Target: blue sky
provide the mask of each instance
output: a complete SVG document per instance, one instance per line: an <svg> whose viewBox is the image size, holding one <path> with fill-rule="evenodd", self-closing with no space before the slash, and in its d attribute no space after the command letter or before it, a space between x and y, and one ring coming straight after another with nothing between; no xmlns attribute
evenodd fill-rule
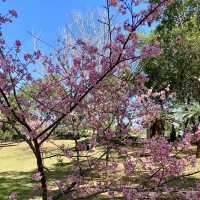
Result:
<svg viewBox="0 0 200 200"><path fill-rule="evenodd" d="M39 35L41 39L55 46L57 39L62 27L66 24L70 23L70 18L69 16L72 11L77 10L84 14L86 14L92 10L102 8L105 3L105 0L7 0L5 4L0 1L0 12L5 13L10 9L15 9L18 13L18 18L14 20L13 24L5 26L3 30L8 41L12 42L19 38L23 44L23 51L31 51L33 46L32 37L26 32L29 31ZM40 44L41 48L46 51L50 52L48 47L44 45ZM143 29L148 32L148 29Z"/></svg>
<svg viewBox="0 0 200 200"><path fill-rule="evenodd" d="M15 41L15 39L20 39L23 43L23 48L27 49L31 49L32 42L31 44L32 37L26 32L29 31L39 34L42 39L54 45L62 27L64 26L64 24L70 23L70 19L69 15L72 11L77 10L84 14L85 14L91 10L102 7L104 4L104 0L7 0L5 4L0 2L0 12L5 13L7 10L15 8L18 13L19 17L13 21L15 22L11 25L4 26L3 32L5 33L6 38L10 41Z"/></svg>

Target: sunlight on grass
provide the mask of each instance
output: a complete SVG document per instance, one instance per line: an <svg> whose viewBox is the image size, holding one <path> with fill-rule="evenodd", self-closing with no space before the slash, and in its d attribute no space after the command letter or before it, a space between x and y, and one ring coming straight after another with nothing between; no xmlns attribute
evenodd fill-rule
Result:
<svg viewBox="0 0 200 200"><path fill-rule="evenodd" d="M12 145L5 147L0 150L0 200L7 200L9 192L16 191L19 195L19 200L26 200L29 195L34 199L38 199L37 197L38 193L31 190L38 184L31 180L31 176L36 169L36 161L32 152L29 148L26 143L12 143ZM57 160L58 159L54 158L44 160L45 165L49 170L50 178L49 182L51 183L51 179L58 178L62 177L65 172L65 168L61 169L56 167ZM58 140L53 142L58 145L73 146L73 141ZM47 150L52 150L50 149L56 148L51 142L47 142L43 148L47 148ZM69 163L69 160L65 159L64 160L65 163Z"/></svg>
<svg viewBox="0 0 200 200"><path fill-rule="evenodd" d="M25 142L21 143L13 143L12 146L6 147L0 150L0 161L1 159L0 168L0 172L6 172L10 171L21 172L28 172L36 169L36 161L32 152L28 146ZM71 146L73 145L73 141L66 141L58 140L53 142L57 144L58 145L67 145ZM56 159L54 158L50 159L46 159L45 162L44 161L46 167L50 167L54 164L56 163ZM49 150L55 148L56 148L51 142L47 142L44 146Z"/></svg>
<svg viewBox="0 0 200 200"><path fill-rule="evenodd" d="M28 199L40 200L40 194L38 188L37 190L38 183L30 179L32 175L36 169L36 162L32 152L29 148L26 143L22 142L23 143L14 143L10 144L10 146L2 148L0 151L0 200L7 200L9 194L13 191L17 192L20 200L27 200L27 197L32 197ZM45 172L48 174L48 183L52 191L56 189L56 185L53 181L57 180L62 179L72 172L73 170L71 161L66 158L62 158L63 160L63 164L61 168L58 164L58 160L54 157L55 158L45 159L44 164L49 170ZM192 187L196 181L200 180L200 173L198 173L193 175L182 178L178 178L170 184L173 186L177 186L181 188L185 188ZM64 145L65 146L74 147L74 141L58 140L54 140L46 143L42 148L48 151L56 148L55 144L58 146ZM97 146L96 150L92 150L91 154L94 159L102 155L103 149ZM200 158L195 167L190 167L186 170L185 174L196 172L200 169ZM130 176L131 180L126 180L136 183L138 178L142 179L138 173L138 177L131 177ZM195 154L195 149L192 149L191 152L184 152L184 155L189 154ZM119 171L115 174L112 175L116 177L118 176L122 176L120 168ZM94 178L98 179L99 174L95 173L90 174ZM115 152L113 152L111 157L116 157ZM106 199L103 194L99 199ZM86 159L82 159L83 162Z"/></svg>

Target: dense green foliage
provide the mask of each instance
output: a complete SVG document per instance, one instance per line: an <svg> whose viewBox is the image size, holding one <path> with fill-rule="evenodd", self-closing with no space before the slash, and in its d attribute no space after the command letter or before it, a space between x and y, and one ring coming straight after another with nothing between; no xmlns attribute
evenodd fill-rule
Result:
<svg viewBox="0 0 200 200"><path fill-rule="evenodd" d="M154 42L159 42L163 50L163 54L160 56L149 58L142 61L141 64L143 66L145 73L147 73L150 78L149 87L152 87L157 90L160 90L167 87L169 85L172 92L175 92L177 96L177 100L184 102L189 102L192 100L200 101L200 95L199 91L200 85L200 47L199 14L199 10L200 2L192 0L176 0L169 6L165 13L165 14L156 30L155 30L147 40L149 43Z"/></svg>

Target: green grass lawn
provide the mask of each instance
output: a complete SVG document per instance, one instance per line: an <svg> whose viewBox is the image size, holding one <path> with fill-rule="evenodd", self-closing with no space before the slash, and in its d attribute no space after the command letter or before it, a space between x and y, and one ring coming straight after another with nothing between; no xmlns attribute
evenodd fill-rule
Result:
<svg viewBox="0 0 200 200"><path fill-rule="evenodd" d="M40 200L38 190L33 189L37 187L38 183L30 179L32 175L36 169L36 162L33 155L31 151L28 147L26 143L14 143L10 144L10 146L0 149L0 200L7 200L9 194L13 191L17 192L20 200L34 199ZM48 182L52 190L55 190L56 188L53 181L57 180L62 179L72 172L71 164L70 161L65 158L64 160L64 164L61 168L58 164L58 159L54 158L44 160L45 166L49 169L48 174ZM183 179L178 179L171 183L172 185L177 186L183 188L192 187L196 181L200 181L200 173L192 176L181 178ZM189 167L186 173L191 173L200 170L200 161L198 161L196 167ZM58 141L53 141L58 145L73 146L74 144L73 142L57 140ZM49 150L55 148L51 142L49 142L44 146ZM97 150L95 153L95 157L100 155L100 151Z"/></svg>
<svg viewBox="0 0 200 200"><path fill-rule="evenodd" d="M32 175L36 169L36 162L32 152L28 147L26 143L12 143L9 147L5 147L0 150L0 200L7 200L9 194L13 191L18 192L20 200L27 200L27 196L32 197L28 199L41 199L36 196L40 195L32 189L37 186L37 183L31 180ZM49 170L48 174L50 185L53 179L55 180L64 176L67 170L66 168L69 163L67 159L64 160L66 166L62 167L57 166L57 160L58 159L54 158L44 160L45 165ZM49 143L45 146L49 149L53 149L53 144ZM66 142L62 141L56 141L56 144L66 144ZM74 145L68 141L67 145Z"/></svg>

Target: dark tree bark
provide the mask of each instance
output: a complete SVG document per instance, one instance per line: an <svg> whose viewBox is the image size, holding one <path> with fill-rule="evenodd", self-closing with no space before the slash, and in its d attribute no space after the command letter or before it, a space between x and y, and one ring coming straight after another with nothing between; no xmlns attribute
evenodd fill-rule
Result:
<svg viewBox="0 0 200 200"><path fill-rule="evenodd" d="M173 124L172 123L172 127L170 135L170 142L174 142L176 139L176 130Z"/></svg>
<svg viewBox="0 0 200 200"><path fill-rule="evenodd" d="M149 129L148 134L150 135L147 137L151 138L155 136L164 136L164 129L165 123L164 119L163 119L159 118L161 119L156 119L153 123Z"/></svg>
<svg viewBox="0 0 200 200"><path fill-rule="evenodd" d="M38 139L34 140L35 151L36 161L37 159L37 164L38 172L40 172L42 178L41 179L42 196L42 200L47 200L47 182L44 170L43 160L42 159L40 147L38 141L36 140Z"/></svg>
<svg viewBox="0 0 200 200"><path fill-rule="evenodd" d="M200 158L200 141L198 141L197 144L196 157L196 158Z"/></svg>

